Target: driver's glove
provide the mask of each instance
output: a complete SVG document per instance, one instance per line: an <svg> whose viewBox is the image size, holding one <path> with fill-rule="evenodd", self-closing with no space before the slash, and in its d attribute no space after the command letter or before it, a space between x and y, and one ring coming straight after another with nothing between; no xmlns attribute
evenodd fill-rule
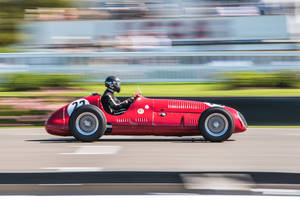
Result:
<svg viewBox="0 0 300 200"><path fill-rule="evenodd" d="M134 97L130 97L128 100L129 103L132 103L133 102L135 98Z"/></svg>

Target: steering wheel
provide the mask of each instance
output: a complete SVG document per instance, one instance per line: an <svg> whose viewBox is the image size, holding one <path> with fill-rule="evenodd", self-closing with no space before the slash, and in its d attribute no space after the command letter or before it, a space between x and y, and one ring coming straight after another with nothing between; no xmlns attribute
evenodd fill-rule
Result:
<svg viewBox="0 0 300 200"><path fill-rule="evenodd" d="M142 96L140 93L136 93L135 98L134 96L135 99Z"/></svg>

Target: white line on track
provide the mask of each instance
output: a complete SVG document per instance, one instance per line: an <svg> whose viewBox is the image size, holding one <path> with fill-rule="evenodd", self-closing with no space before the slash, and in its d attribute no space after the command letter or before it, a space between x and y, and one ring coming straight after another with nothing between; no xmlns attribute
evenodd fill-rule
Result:
<svg viewBox="0 0 300 200"><path fill-rule="evenodd" d="M104 170L102 168L94 167L49 167L45 168L41 168L41 169L48 170L54 170L60 172L85 172L90 171L88 172L93 171L100 171Z"/></svg>
<svg viewBox="0 0 300 200"><path fill-rule="evenodd" d="M108 155L115 154L119 152L121 148L120 146L79 146L74 152L68 153L61 153L59 154L67 155L72 154L77 155L75 154L84 155L90 155L95 154Z"/></svg>
<svg viewBox="0 0 300 200"><path fill-rule="evenodd" d="M287 133L281 135L285 136L300 136L300 132L298 133Z"/></svg>
<svg viewBox="0 0 300 200"><path fill-rule="evenodd" d="M39 136L43 134L39 133L9 133L9 135L20 136Z"/></svg>
<svg viewBox="0 0 300 200"><path fill-rule="evenodd" d="M124 136L116 135L104 135L104 136L100 138L100 142L102 138L103 139L128 139L137 138L135 136L131 136L123 135ZM137 137L139 137L138 135Z"/></svg>
<svg viewBox="0 0 300 200"><path fill-rule="evenodd" d="M251 191L256 192L261 192L265 195L300 195L300 190L288 189L251 189Z"/></svg>

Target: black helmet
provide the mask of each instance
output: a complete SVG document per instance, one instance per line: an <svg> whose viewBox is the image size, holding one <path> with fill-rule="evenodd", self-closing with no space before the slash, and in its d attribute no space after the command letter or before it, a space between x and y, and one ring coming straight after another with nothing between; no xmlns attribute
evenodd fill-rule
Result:
<svg viewBox="0 0 300 200"><path fill-rule="evenodd" d="M112 76L110 76L106 78L105 82L105 86L113 91L120 92L120 79L118 77Z"/></svg>

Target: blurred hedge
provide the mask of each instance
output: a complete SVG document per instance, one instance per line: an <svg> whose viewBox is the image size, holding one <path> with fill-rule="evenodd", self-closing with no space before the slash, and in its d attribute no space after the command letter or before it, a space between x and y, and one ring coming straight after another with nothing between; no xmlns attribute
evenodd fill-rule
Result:
<svg viewBox="0 0 300 200"><path fill-rule="evenodd" d="M78 76L73 75L57 74L47 74L27 73L13 73L9 74L2 74L1 79L1 85L4 91L18 91L33 90L37 90L41 88L42 87L65 87L72 86L70 85L81 78Z"/></svg>
<svg viewBox="0 0 300 200"><path fill-rule="evenodd" d="M267 87L288 88L297 87L297 84L299 84L299 73L298 73L294 71L283 71L279 72L239 72L223 73L222 78L226 87L231 89L245 87Z"/></svg>

